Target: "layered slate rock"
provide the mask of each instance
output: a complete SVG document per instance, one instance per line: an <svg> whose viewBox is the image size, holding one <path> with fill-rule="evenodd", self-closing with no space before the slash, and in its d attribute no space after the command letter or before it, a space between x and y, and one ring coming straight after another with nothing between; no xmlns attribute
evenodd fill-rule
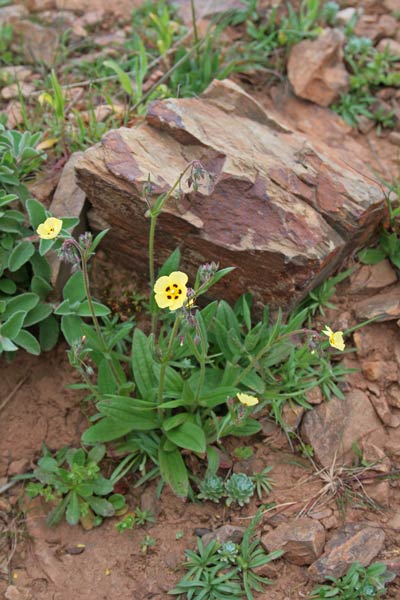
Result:
<svg viewBox="0 0 400 600"><path fill-rule="evenodd" d="M79 185L84 189L92 206L92 225L112 227L102 246L112 259L147 278L147 242L149 222L143 197L143 189L150 175L155 194L167 192L190 161L197 160L212 174L212 185L201 185L196 193L190 193L186 184L184 197L168 203L159 219L156 237L156 256L160 265L177 245L182 249L182 268L193 277L200 263L216 261L222 266L235 265L237 270L219 284L218 294L231 301L250 289L258 300L277 306L291 307L336 268L345 256L369 237L382 216L383 198L379 185L374 185L367 170L365 176L342 161L339 152L326 147L314 148L305 137L289 130L270 118L261 106L234 83L215 81L199 98L157 100L150 105L145 123L131 129L123 128L109 132L100 143L86 151L76 166Z"/></svg>

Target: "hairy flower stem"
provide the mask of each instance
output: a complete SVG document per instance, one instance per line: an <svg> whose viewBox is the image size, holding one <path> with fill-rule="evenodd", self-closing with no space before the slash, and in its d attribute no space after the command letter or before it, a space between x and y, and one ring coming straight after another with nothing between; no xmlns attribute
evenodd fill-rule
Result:
<svg viewBox="0 0 400 600"><path fill-rule="evenodd" d="M149 253L149 273L150 293L153 293L153 291L155 280L154 257L154 250L155 232L157 219L167 201L181 183L182 180L187 171L193 167L193 163L191 161L182 172L168 192L164 195L159 196L155 202L153 207L149 208L150 222L148 247ZM157 314L153 311L151 325L151 331L154 335L157 319Z"/></svg>
<svg viewBox="0 0 400 600"><path fill-rule="evenodd" d="M88 257L87 250L83 250L79 243L74 238L70 238L78 251L81 259L82 270L86 297L88 301L89 310L91 314L91 318L97 335L102 345L104 353L104 356L109 363L116 382L122 384L120 376L108 352L107 346L96 315L92 299L88 269Z"/></svg>
<svg viewBox="0 0 400 600"><path fill-rule="evenodd" d="M200 340L200 350L201 348L200 356L201 360L200 361L200 372L195 394L194 401L194 407L198 401L204 381L205 377L205 369L207 353L207 350L203 334L201 329L196 318L196 332Z"/></svg>
<svg viewBox="0 0 400 600"><path fill-rule="evenodd" d="M171 333L166 353L162 360L161 364L158 391L158 404L161 405L163 401L164 386L166 371L171 354L174 342L177 336L181 319L182 318L178 315L175 320ZM158 409L159 415L162 416L163 412L162 410Z"/></svg>

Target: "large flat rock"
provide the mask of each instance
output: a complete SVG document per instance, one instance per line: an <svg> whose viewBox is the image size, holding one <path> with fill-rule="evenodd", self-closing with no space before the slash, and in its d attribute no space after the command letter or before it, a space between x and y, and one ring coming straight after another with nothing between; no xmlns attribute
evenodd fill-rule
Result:
<svg viewBox="0 0 400 600"><path fill-rule="evenodd" d="M229 300L250 289L258 300L277 306L292 306L335 269L345 256L369 237L382 216L383 198L380 188L371 181L370 174L365 176L342 161L340 152L319 144L317 151L305 137L289 130L268 116L264 109L238 86L230 81L215 81L199 98L157 100L151 104L145 123L131 129L123 128L109 132L100 143L86 151L76 165L78 180L93 207L92 222L110 226L111 231L104 240L103 247L112 259L147 279L147 241L149 221L145 216L146 208L142 192L150 174L156 194L167 191L190 161L199 160L212 175L212 185L200 187L197 193L188 193L178 201L170 200L159 219L156 237L156 259L160 265L176 246L180 246L183 256L182 267L193 277L199 264L215 260L222 266L234 265L238 269L219 285L218 293Z"/></svg>

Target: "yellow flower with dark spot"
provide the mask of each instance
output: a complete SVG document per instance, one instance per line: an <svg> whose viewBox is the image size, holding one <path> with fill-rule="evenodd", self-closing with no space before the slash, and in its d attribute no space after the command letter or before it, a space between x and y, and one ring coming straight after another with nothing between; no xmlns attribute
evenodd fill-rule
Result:
<svg viewBox="0 0 400 600"><path fill-rule="evenodd" d="M38 226L36 231L41 239L53 239L61 232L63 221L54 217L48 217L46 221Z"/></svg>
<svg viewBox="0 0 400 600"><path fill-rule="evenodd" d="M183 306L187 299L187 287L188 275L179 271L174 271L168 276L162 276L156 281L154 286L155 298L157 305L161 308L168 308L172 311L179 309Z"/></svg>
<svg viewBox="0 0 400 600"><path fill-rule="evenodd" d="M341 331L333 332L331 328L327 326L324 328L326 329L321 332L325 335L329 337L329 343L332 347L341 351L343 351L345 347L345 344L343 338L343 332Z"/></svg>
<svg viewBox="0 0 400 600"><path fill-rule="evenodd" d="M258 398L254 396L248 394L242 393L238 393L237 396L240 402L246 406L254 406L258 404L259 402Z"/></svg>

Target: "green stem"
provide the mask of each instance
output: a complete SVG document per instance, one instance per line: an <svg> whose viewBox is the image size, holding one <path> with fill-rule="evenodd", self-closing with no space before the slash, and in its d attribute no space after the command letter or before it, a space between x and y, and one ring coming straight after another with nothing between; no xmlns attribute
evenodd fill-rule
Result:
<svg viewBox="0 0 400 600"><path fill-rule="evenodd" d="M196 49L196 54L197 62L199 65L199 59L200 57L198 45L199 40L198 33L196 18L194 0L190 0L191 7L191 11L192 23L193 31L194 45Z"/></svg>
<svg viewBox="0 0 400 600"><path fill-rule="evenodd" d="M161 365L159 382L158 393L158 405L162 404L163 400L164 385L165 379L166 370L171 354L174 342L176 338L178 331L181 318L178 314L175 320L171 333L166 353L162 361Z"/></svg>
<svg viewBox="0 0 400 600"><path fill-rule="evenodd" d="M205 369L207 353L207 350L204 339L201 329L196 320L196 331L199 336L200 340L201 350L200 371L198 382L196 389L194 401L194 406L198 402L199 396L204 382L205 376Z"/></svg>

